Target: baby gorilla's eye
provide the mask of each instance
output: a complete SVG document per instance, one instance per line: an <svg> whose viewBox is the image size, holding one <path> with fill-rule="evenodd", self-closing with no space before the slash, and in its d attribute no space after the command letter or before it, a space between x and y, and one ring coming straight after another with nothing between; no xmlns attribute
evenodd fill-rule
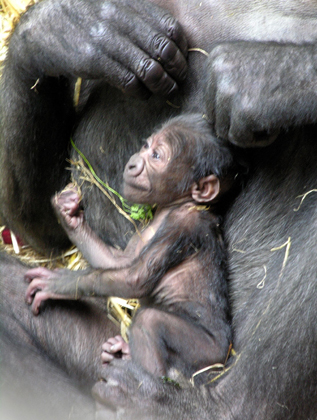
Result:
<svg viewBox="0 0 317 420"><path fill-rule="evenodd" d="M155 151L152 153L152 158L157 159L161 158L160 157L159 153Z"/></svg>

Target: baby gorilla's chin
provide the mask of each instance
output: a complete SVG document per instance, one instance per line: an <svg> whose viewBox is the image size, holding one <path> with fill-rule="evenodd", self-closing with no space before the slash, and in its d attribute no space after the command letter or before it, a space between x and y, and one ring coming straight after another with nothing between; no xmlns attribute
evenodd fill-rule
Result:
<svg viewBox="0 0 317 420"><path fill-rule="evenodd" d="M128 201L132 202L133 200L133 189L131 187L124 183L123 190L122 189L123 193L122 194L125 200L126 199Z"/></svg>

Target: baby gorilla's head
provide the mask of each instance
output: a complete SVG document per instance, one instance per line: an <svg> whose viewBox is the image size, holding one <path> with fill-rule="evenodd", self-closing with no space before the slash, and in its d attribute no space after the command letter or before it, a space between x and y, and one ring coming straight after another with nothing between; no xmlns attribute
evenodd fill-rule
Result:
<svg viewBox="0 0 317 420"><path fill-rule="evenodd" d="M126 166L124 173L124 196L129 200L137 203L156 204L163 206L174 203L180 203L186 201L192 201L200 203L214 203L231 187L234 177L234 160L230 145L212 135L211 128L206 120L199 114L187 114L170 120L148 138L139 152L132 156Z"/></svg>
<svg viewBox="0 0 317 420"><path fill-rule="evenodd" d="M163 134L172 151L172 158L170 163L169 174L171 177L175 176L176 172L184 174L178 185L180 191L187 191L193 183L199 183L200 180L213 175L219 180L220 188L217 199L229 190L233 183L237 172L237 165L234 159L233 148L228 142L218 138L213 135L211 126L205 118L200 114L186 114L173 118L162 126L157 133ZM214 196L211 200L215 200Z"/></svg>

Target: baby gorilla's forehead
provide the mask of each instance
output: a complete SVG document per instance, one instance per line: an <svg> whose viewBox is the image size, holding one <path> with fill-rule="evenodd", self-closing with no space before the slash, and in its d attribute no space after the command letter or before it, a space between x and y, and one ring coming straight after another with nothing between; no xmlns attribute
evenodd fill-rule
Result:
<svg viewBox="0 0 317 420"><path fill-rule="evenodd" d="M183 157L192 155L193 150L195 147L195 139L192 131L184 127L177 124L172 124L165 127L154 136L158 145L161 141L161 143L165 143L167 148L170 150L171 158L175 159L183 155Z"/></svg>
<svg viewBox="0 0 317 420"><path fill-rule="evenodd" d="M157 133L153 134L148 140L149 146L153 149L157 149L164 150L164 154L168 155L170 159L175 152L173 145L169 140L167 131L166 130L162 130Z"/></svg>
<svg viewBox="0 0 317 420"><path fill-rule="evenodd" d="M150 142L150 146L154 147L158 145L165 144L169 147L169 142L168 142L166 130L162 130L154 134L149 138Z"/></svg>

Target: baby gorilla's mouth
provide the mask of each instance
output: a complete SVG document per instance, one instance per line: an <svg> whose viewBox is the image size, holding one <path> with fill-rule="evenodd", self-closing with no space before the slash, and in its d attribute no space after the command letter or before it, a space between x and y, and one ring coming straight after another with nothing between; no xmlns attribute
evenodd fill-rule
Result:
<svg viewBox="0 0 317 420"><path fill-rule="evenodd" d="M123 188L124 191L125 187L132 188L136 190L143 191L147 191L147 188L139 184L134 183L130 182L129 182L124 179Z"/></svg>

